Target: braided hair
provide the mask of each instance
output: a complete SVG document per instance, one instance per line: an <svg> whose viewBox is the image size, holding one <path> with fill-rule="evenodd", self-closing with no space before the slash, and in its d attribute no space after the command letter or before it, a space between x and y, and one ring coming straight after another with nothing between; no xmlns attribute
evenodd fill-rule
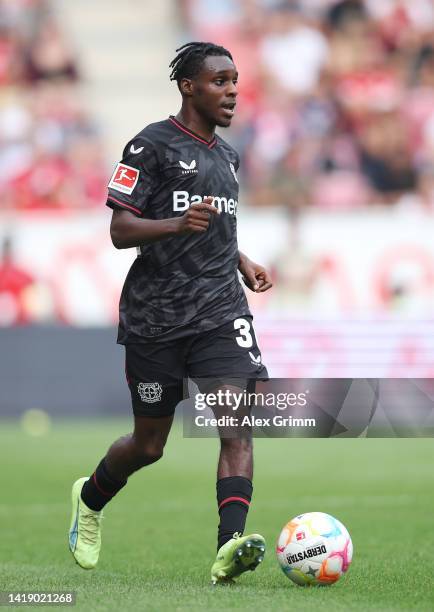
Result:
<svg viewBox="0 0 434 612"><path fill-rule="evenodd" d="M172 70L170 76L170 80L176 80L179 88L180 82L183 78L192 79L198 75L202 67L204 60L209 56L226 56L233 61L231 53L224 47L207 42L191 42L185 44L177 49L178 54L171 62L169 66Z"/></svg>

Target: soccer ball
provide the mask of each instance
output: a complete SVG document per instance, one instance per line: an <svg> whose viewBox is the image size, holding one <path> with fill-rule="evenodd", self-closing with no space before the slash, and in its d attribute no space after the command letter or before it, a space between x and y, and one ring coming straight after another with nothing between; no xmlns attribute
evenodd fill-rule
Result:
<svg viewBox="0 0 434 612"><path fill-rule="evenodd" d="M301 586L314 585L328 585L335 582L347 571L352 559L353 547L350 535L342 523L330 515L320 512L311 512L297 516L286 524L280 534L277 544L276 550L278 561L283 571L292 581Z"/></svg>

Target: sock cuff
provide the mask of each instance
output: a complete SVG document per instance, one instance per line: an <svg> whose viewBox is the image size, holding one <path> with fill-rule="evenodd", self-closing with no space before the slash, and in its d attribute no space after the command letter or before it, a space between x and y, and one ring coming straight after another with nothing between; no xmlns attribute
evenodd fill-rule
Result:
<svg viewBox="0 0 434 612"><path fill-rule="evenodd" d="M106 497L110 498L114 496L119 490L125 486L126 481L122 482L116 480L108 473L104 457L98 465L95 471L92 475L91 478L95 486L99 493Z"/></svg>
<svg viewBox="0 0 434 612"><path fill-rule="evenodd" d="M239 476L234 477L229 477L221 479L217 481L217 495L218 509L220 510L225 506L229 504L239 504L248 508L251 500L253 488L252 483L249 479Z"/></svg>
<svg viewBox="0 0 434 612"><path fill-rule="evenodd" d="M220 510L227 505L231 503L239 503L239 504L247 506L247 509L250 505L250 501L242 497L232 496L227 498L226 498L219 502L218 510Z"/></svg>
<svg viewBox="0 0 434 612"><path fill-rule="evenodd" d="M105 482L113 486L118 487L124 486L126 484L126 480L124 481L120 481L114 478L108 471L106 463L105 458L103 458L95 471L96 477L98 478L104 479Z"/></svg>
<svg viewBox="0 0 434 612"><path fill-rule="evenodd" d="M98 465L95 471L91 476L84 484L81 491L81 498L87 507L94 511L101 511L106 504L125 486L126 481L122 483L113 479L107 471L103 458Z"/></svg>
<svg viewBox="0 0 434 612"><path fill-rule="evenodd" d="M104 489L98 481L98 480L102 480L97 478L97 474L96 471L92 474L91 479L92 479L95 486L99 492L103 495L107 497L112 497L113 494L105 490Z"/></svg>

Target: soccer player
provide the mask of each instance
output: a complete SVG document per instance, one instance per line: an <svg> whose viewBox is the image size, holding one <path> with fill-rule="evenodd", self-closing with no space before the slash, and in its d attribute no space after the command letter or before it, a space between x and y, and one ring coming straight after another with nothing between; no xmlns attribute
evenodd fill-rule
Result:
<svg viewBox="0 0 434 612"><path fill-rule="evenodd" d="M211 43L193 42L181 47L171 65L171 79L176 81L182 97L182 105L178 115L147 126L127 144L109 183L107 205L113 209L110 232L114 246L119 249L136 247L138 254L127 276L121 295L118 343L125 345L127 382L131 393L134 416L134 431L114 442L90 478L82 477L72 487L72 517L69 535L69 547L77 563L88 570L97 564L101 543L101 520L103 508L126 484L131 473L160 460L172 424L175 407L183 398L183 378L239 377L251 380L268 378L252 327L252 318L238 275L239 270L248 288L256 292L264 292L272 286L268 272L238 250L236 231L237 219L239 157L234 149L215 133L216 126L229 127L235 112L238 75L230 51ZM212 583L228 582L246 570L252 570L263 560L265 540L260 534L242 535L252 494L252 435L228 437L222 436L217 476L217 496L219 517L217 556L211 570Z"/></svg>

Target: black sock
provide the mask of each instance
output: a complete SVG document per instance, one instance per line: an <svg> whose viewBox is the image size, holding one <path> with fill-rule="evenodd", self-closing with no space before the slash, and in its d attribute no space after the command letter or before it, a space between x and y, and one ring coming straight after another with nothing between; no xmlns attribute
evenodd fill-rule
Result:
<svg viewBox="0 0 434 612"><path fill-rule="evenodd" d="M105 463L105 459L102 459L95 471L89 479L84 485L81 492L81 498L86 505L91 509L95 511L99 511L125 486L127 481L121 482L115 480L107 471Z"/></svg>
<svg viewBox="0 0 434 612"><path fill-rule="evenodd" d="M251 481L245 477L237 476L223 478L217 481L217 497L220 519L218 530L218 542L217 551L224 544L233 537L234 532L243 533L244 529L253 489Z"/></svg>

